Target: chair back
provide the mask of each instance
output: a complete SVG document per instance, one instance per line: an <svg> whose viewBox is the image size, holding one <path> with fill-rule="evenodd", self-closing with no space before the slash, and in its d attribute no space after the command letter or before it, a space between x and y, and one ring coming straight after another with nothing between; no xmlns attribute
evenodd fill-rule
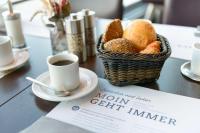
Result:
<svg viewBox="0 0 200 133"><path fill-rule="evenodd" d="M97 17L113 19L116 18L122 19L123 9L123 5L122 1L124 0L70 0L72 7L72 12L77 12L81 10L82 9L87 8L85 9L90 9L96 12L96 15Z"/></svg>
<svg viewBox="0 0 200 133"><path fill-rule="evenodd" d="M200 25L200 0L165 0L164 5L163 23L168 24L180 25L187 26L195 26Z"/></svg>

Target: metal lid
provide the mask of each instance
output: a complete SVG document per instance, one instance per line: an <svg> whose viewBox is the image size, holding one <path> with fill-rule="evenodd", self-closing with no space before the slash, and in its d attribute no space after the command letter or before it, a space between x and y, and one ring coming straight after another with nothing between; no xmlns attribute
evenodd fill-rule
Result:
<svg viewBox="0 0 200 133"><path fill-rule="evenodd" d="M66 33L72 34L83 33L84 31L84 22L83 17L75 13L71 13L69 18L65 20L66 28Z"/></svg>
<svg viewBox="0 0 200 133"><path fill-rule="evenodd" d="M84 9L80 12L81 14L84 18L84 22L85 28L90 28L95 27L95 12L89 9Z"/></svg>

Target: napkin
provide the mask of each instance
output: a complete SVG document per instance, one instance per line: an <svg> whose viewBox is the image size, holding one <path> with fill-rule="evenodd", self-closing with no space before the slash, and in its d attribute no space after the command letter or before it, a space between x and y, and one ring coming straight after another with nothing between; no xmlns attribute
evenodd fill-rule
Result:
<svg viewBox="0 0 200 133"><path fill-rule="evenodd" d="M20 132L21 133L92 133L92 132L76 126L69 124L53 119L46 117L42 117L39 119L29 127Z"/></svg>

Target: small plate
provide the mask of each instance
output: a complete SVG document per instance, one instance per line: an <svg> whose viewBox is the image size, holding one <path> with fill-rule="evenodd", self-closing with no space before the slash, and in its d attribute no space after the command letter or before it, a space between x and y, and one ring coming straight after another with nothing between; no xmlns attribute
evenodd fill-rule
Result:
<svg viewBox="0 0 200 133"><path fill-rule="evenodd" d="M13 53L14 55L14 61L12 63L5 66L0 67L0 71L6 71L18 68L22 66L28 61L29 57L29 52L27 51L23 51L19 52L15 52Z"/></svg>
<svg viewBox="0 0 200 133"><path fill-rule="evenodd" d="M200 82L200 76L197 75L192 73L191 70L191 63L189 62L184 63L181 67L181 73L185 76L195 81Z"/></svg>
<svg viewBox="0 0 200 133"><path fill-rule="evenodd" d="M93 72L87 69L83 68L79 68L80 80L80 84L78 88L75 90L71 92L73 93L69 96L62 97L50 94L47 89L39 85L33 83L32 88L33 93L37 96L41 98L49 101L53 101L57 102L62 101L67 101L75 99L80 98L87 95L92 92L96 89L97 89L98 83L98 79L97 75ZM42 82L48 85L50 85L50 81L49 72L44 72L46 73L42 73L39 77L38 75L37 80Z"/></svg>

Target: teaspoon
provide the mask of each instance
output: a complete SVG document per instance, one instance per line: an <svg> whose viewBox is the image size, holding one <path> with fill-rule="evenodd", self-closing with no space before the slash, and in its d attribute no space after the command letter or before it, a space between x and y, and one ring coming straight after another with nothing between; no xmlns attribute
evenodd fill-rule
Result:
<svg viewBox="0 0 200 133"><path fill-rule="evenodd" d="M32 82L42 86L48 89L47 91L51 94L53 95L60 96L68 96L72 93L69 91L57 91L53 88L37 80L30 77L26 77L27 80L32 81Z"/></svg>

